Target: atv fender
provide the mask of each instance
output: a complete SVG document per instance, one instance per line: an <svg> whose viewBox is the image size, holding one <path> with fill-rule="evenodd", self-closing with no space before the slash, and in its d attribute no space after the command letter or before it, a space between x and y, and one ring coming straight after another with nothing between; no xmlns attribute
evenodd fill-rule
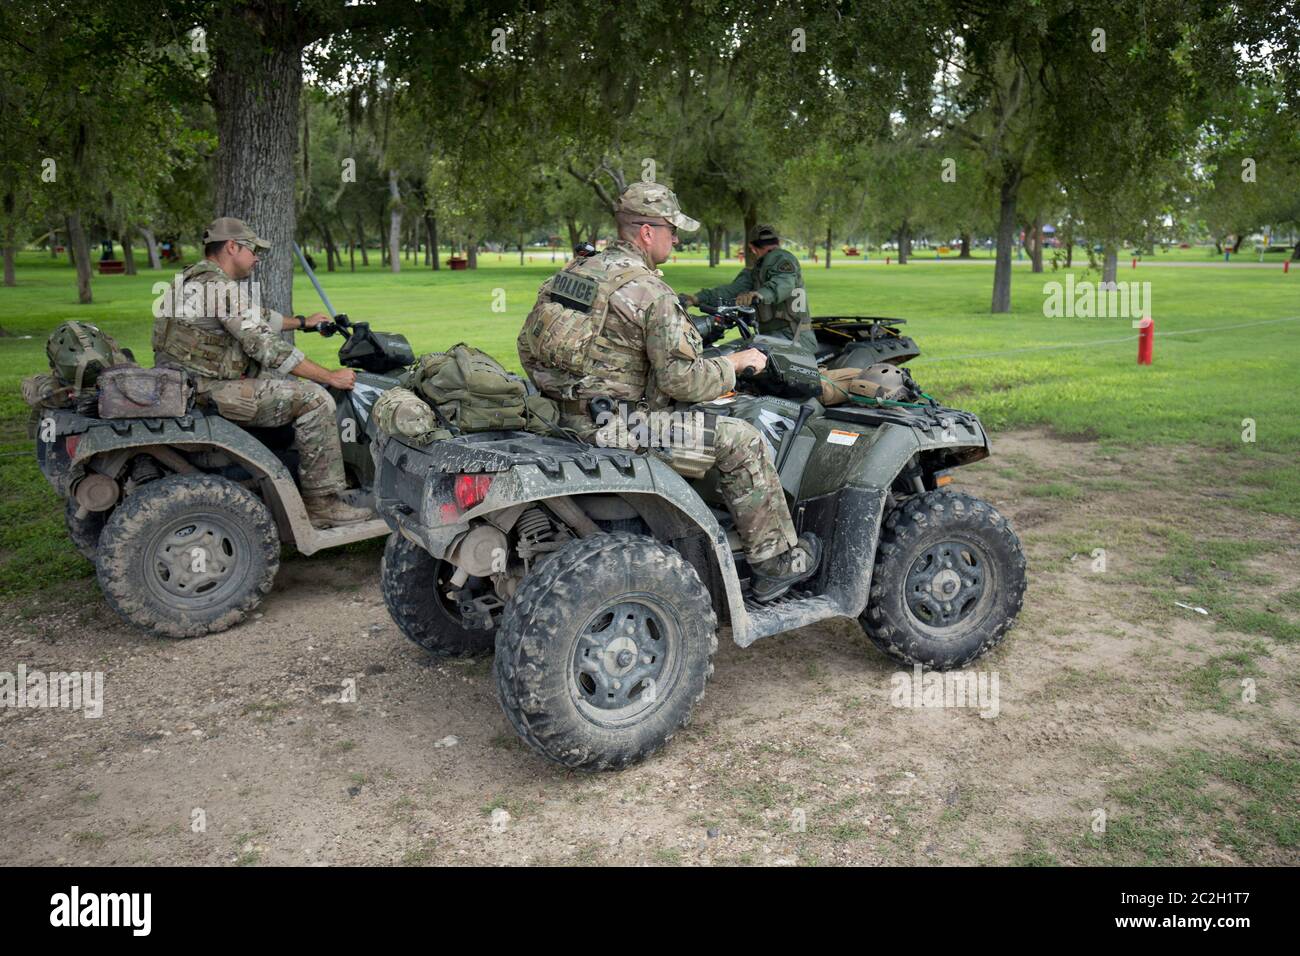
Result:
<svg viewBox="0 0 1300 956"><path fill-rule="evenodd" d="M967 413L954 413L942 418L942 423L926 428L892 424L881 425L868 454L864 454L852 473L851 480L861 486L888 489L898 475L915 456L930 472L982 460L990 455L987 435L978 419Z"/></svg>
<svg viewBox="0 0 1300 956"><path fill-rule="evenodd" d="M165 458L168 450L218 449L229 455L258 480L261 495L274 515L281 541L292 544L301 554L310 555L323 548L375 536L384 529L379 520L323 531L311 525L299 490L288 468L262 443L237 425L219 416L193 413L177 418L96 421L81 433L69 468L57 476L56 489L63 497L70 497L73 484L87 472L88 463L97 456L132 451L152 452L164 464L174 468L179 463Z"/></svg>
<svg viewBox="0 0 1300 956"><path fill-rule="evenodd" d="M390 437L371 446L377 460L376 507L392 529L434 556L445 559L457 538L470 529L472 523L532 503L566 499L579 505L584 495L615 495L634 508L658 539L670 542L701 534L707 542L709 568L721 585L726 598L719 611L743 622L744 604L725 532L696 492L663 461L655 457L605 450L550 457L546 463L501 461L488 453L476 458L474 449L454 453L449 443L427 447L412 446ZM449 522L442 479L459 473L488 473L493 480L483 501Z"/></svg>

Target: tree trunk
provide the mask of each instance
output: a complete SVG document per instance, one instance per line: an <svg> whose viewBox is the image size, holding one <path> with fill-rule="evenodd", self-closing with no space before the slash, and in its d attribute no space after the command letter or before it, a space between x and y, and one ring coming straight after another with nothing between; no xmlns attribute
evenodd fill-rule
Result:
<svg viewBox="0 0 1300 956"><path fill-rule="evenodd" d="M121 232L119 236L119 241L122 247L122 256L124 263L124 274L129 275L136 275L137 271L135 263L130 231L127 229Z"/></svg>
<svg viewBox="0 0 1300 956"><path fill-rule="evenodd" d="M327 272L334 272L336 267L336 261L339 257L337 249L327 223L321 222L321 228L326 249L327 261Z"/></svg>
<svg viewBox="0 0 1300 956"><path fill-rule="evenodd" d="M16 241L15 236L15 225L12 220L6 222L3 248L3 263L4 275L3 280L4 286L16 286L15 263Z"/></svg>
<svg viewBox="0 0 1300 956"><path fill-rule="evenodd" d="M433 271L439 271L440 269L437 229L437 221L436 216L426 212L425 217L428 242L430 253L430 266Z"/></svg>
<svg viewBox="0 0 1300 956"><path fill-rule="evenodd" d="M1031 253L1032 273L1043 273L1043 239L1041 214L1035 214L1031 229L1033 237L1033 243Z"/></svg>
<svg viewBox="0 0 1300 956"><path fill-rule="evenodd" d="M363 267L368 266L368 255L366 245L366 239L364 225L359 213L355 216L356 234L356 241L360 248Z"/></svg>
<svg viewBox="0 0 1300 956"><path fill-rule="evenodd" d="M731 245L729 232L723 227L723 257L730 263L731 253Z"/></svg>
<svg viewBox="0 0 1300 956"><path fill-rule="evenodd" d="M990 311L995 314L1009 312L1011 308L1012 253L1015 237L1016 207L1021 176L1018 167L1005 170L1000 192L1000 205L993 290Z"/></svg>
<svg viewBox="0 0 1300 956"><path fill-rule="evenodd" d="M477 241L471 233L467 240L467 264L469 270L477 270Z"/></svg>
<svg viewBox="0 0 1300 956"><path fill-rule="evenodd" d="M1232 249L1233 254L1238 253L1241 246L1246 237L1244 232L1235 236L1235 240Z"/></svg>
<svg viewBox="0 0 1300 956"><path fill-rule="evenodd" d="M1066 242L1066 257L1065 266L1067 269L1072 267L1072 263L1074 248L1074 242L1072 239Z"/></svg>
<svg viewBox="0 0 1300 956"><path fill-rule="evenodd" d="M746 268L754 267L756 261L747 239L752 234L757 222L757 213L756 204L750 199L742 205L743 217L744 264Z"/></svg>
<svg viewBox="0 0 1300 956"><path fill-rule="evenodd" d="M962 231L960 241L960 252L958 258L963 259L968 259L972 258L971 253L971 233Z"/></svg>
<svg viewBox="0 0 1300 956"><path fill-rule="evenodd" d="M156 238L154 232L149 228L142 227L138 230L145 242L147 251L150 269L157 270L161 268L161 263Z"/></svg>
<svg viewBox="0 0 1300 956"><path fill-rule="evenodd" d="M401 245L401 220L400 195L397 172L390 169L389 176L390 219L389 230L389 251L388 256L391 272L396 273L400 272Z"/></svg>
<svg viewBox="0 0 1300 956"><path fill-rule="evenodd" d="M907 220L904 220L898 231L898 256L899 264L903 265L907 264L910 251L911 241L910 226Z"/></svg>
<svg viewBox="0 0 1300 956"><path fill-rule="evenodd" d="M519 257L521 266L525 264L525 245L524 236L521 232L519 239Z"/></svg>
<svg viewBox="0 0 1300 956"><path fill-rule="evenodd" d="M92 304L90 251L79 211L75 212L66 217L66 222L69 239L69 248L73 253L76 270L79 304Z"/></svg>
<svg viewBox="0 0 1300 956"><path fill-rule="evenodd" d="M251 3L218 24L219 37L209 37L214 51L213 71L209 83L218 121L215 208L220 215L241 218L272 245L255 270L262 305L292 316L293 243L296 230L294 162L298 145L299 100L302 85L301 44L291 10L285 4Z"/></svg>
<svg viewBox="0 0 1300 956"><path fill-rule="evenodd" d="M825 268L829 269L831 267L833 234L832 231L832 224L828 221L826 230L825 249Z"/></svg>
<svg viewBox="0 0 1300 956"><path fill-rule="evenodd" d="M49 245L50 255L52 259L57 258L57 225L51 218L50 222L50 236Z"/></svg>
<svg viewBox="0 0 1300 956"><path fill-rule="evenodd" d="M1116 281L1118 252L1117 247L1113 244L1107 243L1104 249L1104 259L1101 285L1108 288L1113 287Z"/></svg>

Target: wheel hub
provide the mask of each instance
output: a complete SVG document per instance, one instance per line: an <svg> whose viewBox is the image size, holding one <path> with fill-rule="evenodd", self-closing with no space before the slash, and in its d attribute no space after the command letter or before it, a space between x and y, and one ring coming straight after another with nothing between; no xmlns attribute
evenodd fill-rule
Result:
<svg viewBox="0 0 1300 956"><path fill-rule="evenodd" d="M986 588L986 560L981 550L968 543L955 541L943 541L927 548L916 558L908 572L906 582L906 603L909 610L919 623L934 629L946 629L962 624L973 616L982 604Z"/></svg>
<svg viewBox="0 0 1300 956"><path fill-rule="evenodd" d="M577 698L581 704L602 711L621 710L631 707L644 708L654 702L670 651L669 643L670 623L659 610L639 601L623 601L596 613L580 634L574 653L572 676Z"/></svg>
<svg viewBox="0 0 1300 956"><path fill-rule="evenodd" d="M197 598L210 596L231 579L238 560L238 539L221 522L205 518L186 518L167 529L155 539L153 566L154 583L171 596L182 598Z"/></svg>

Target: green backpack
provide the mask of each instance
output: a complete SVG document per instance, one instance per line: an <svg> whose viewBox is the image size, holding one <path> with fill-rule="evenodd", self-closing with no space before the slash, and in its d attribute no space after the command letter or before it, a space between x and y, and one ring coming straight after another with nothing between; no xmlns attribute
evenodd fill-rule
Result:
<svg viewBox="0 0 1300 956"><path fill-rule="evenodd" d="M492 356L461 342L444 353L427 353L421 356L402 382L405 387L421 395L432 407L440 425L466 432L501 430L529 430L542 433L552 430L558 418L558 408L544 396L528 396L526 384L520 377L510 374Z"/></svg>

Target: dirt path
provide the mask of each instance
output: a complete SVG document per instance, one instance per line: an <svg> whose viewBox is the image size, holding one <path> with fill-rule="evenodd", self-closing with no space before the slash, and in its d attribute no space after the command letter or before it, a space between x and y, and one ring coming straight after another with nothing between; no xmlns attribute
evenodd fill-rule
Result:
<svg viewBox="0 0 1300 956"><path fill-rule="evenodd" d="M1203 455L1123 453L1023 431L998 437L993 459L960 472L961 487L991 500L1011 518L1030 555L1030 584L1021 621L998 650L972 670L999 680L998 716L987 719L971 708L912 709L890 706L894 667L848 619L765 640L746 650L723 644L713 680L692 724L656 759L620 774L582 775L555 769L517 744L497 704L487 662L436 663L400 636L385 612L377 584L378 552L287 561L261 616L232 631L195 641L160 641L119 624L88 581L47 602L0 607L0 669L105 671L104 717L49 710L0 709L0 863L681 863L1123 862L1153 859L1142 834L1170 834L1169 862L1296 862L1296 847L1250 816L1250 792L1214 781L1200 796L1241 811L1241 826L1230 834L1205 823L1206 805L1193 802L1159 814L1129 794L1196 759L1297 759L1295 643L1221 628L1219 619L1171 606L1180 588L1169 529L1223 527L1223 539L1261 541L1259 553L1230 574L1228 594L1266 602L1294 621L1278 597L1297 588L1296 523L1239 510L1225 469L1207 480ZM1248 673L1256 696L1247 703L1236 685ZM356 703L338 702L348 680L355 681ZM1095 832L1098 809L1112 822L1109 835Z"/></svg>

